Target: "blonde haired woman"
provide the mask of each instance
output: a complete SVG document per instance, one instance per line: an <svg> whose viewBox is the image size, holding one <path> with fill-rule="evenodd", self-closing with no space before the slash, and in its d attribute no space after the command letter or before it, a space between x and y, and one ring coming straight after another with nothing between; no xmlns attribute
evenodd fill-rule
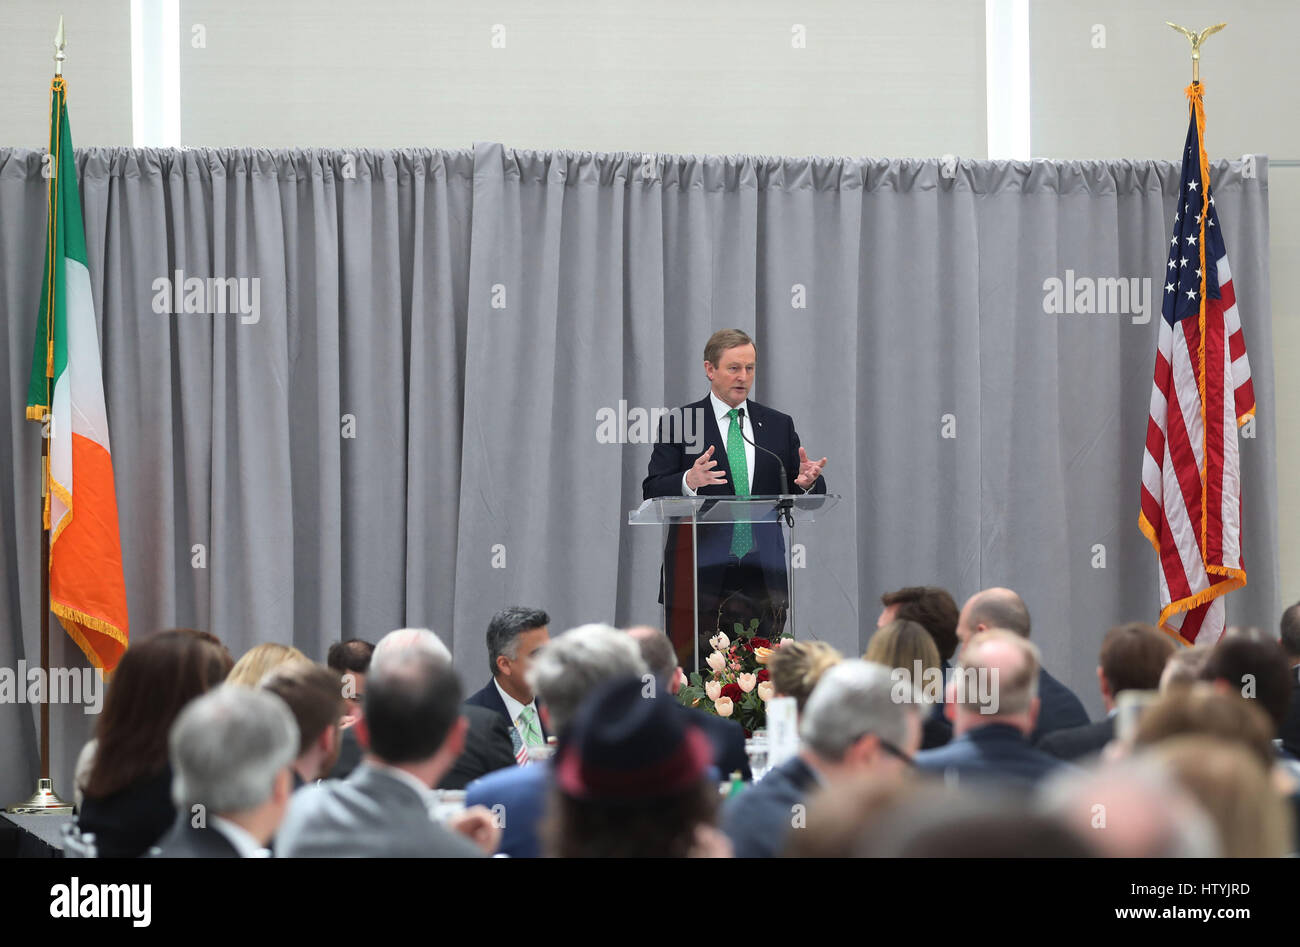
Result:
<svg viewBox="0 0 1300 947"><path fill-rule="evenodd" d="M904 620L894 620L880 627L872 636L863 659L906 673L914 689L928 698L934 696L934 688L928 685L933 681L938 681L938 700L933 709L923 713L923 727L922 750L944 745L951 739L952 725L942 715L943 666L939 651L930 633L920 623Z"/></svg>
<svg viewBox="0 0 1300 947"><path fill-rule="evenodd" d="M305 654L295 647L274 643L262 643L251 648L236 662L226 679L226 683L250 687L257 687L267 672L276 668L285 662L295 660L310 661Z"/></svg>

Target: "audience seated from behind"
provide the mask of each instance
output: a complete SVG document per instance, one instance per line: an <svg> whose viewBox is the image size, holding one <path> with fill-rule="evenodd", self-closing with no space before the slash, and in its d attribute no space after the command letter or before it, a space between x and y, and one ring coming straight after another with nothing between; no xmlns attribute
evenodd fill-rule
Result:
<svg viewBox="0 0 1300 947"><path fill-rule="evenodd" d="M432 789L461 753L468 723L460 714L461 687L445 645L428 629L403 629L388 634L376 647L367 676L364 713L369 735L369 750L362 764L345 780L328 780L295 793L276 838L276 854L287 857L471 857L495 850L498 836L490 812L469 809L445 825L434 821L430 811L437 801Z"/></svg>
<svg viewBox="0 0 1300 947"><path fill-rule="evenodd" d="M898 618L878 627L869 642L862 659L889 667L896 677L902 674L917 693L922 694L927 681L934 681L935 689L942 691L946 681L939 651L929 633L918 622ZM923 728L921 749L928 749L946 744L952 737L952 725L942 714L942 698L932 701L927 698L922 709Z"/></svg>
<svg viewBox="0 0 1300 947"><path fill-rule="evenodd" d="M925 629L935 644L943 667L947 669L960 643L957 634L960 612L951 594L942 588L931 586L917 586L904 588L881 595L882 610L877 621L877 629L898 620L915 622Z"/></svg>
<svg viewBox="0 0 1300 947"><path fill-rule="evenodd" d="M256 688L268 672L288 661L310 661L303 652L294 647L272 642L266 642L254 646L242 655L231 670L225 683Z"/></svg>
<svg viewBox="0 0 1300 947"><path fill-rule="evenodd" d="M1281 623L1280 642L1290 667L1292 689L1287 714L1279 731L1279 735L1283 748L1293 756L1300 758L1300 603L1291 606L1284 612Z"/></svg>
<svg viewBox="0 0 1300 947"><path fill-rule="evenodd" d="M603 683L624 676L643 676L648 671L637 644L629 635L607 625L591 624L570 630L552 640L534 659L530 670L530 686L539 699L548 727L563 739L584 699ZM545 813L551 770L550 761L505 769L488 775L467 786L466 806L482 806L505 815L500 852L515 857L538 857L541 853L539 829Z"/></svg>
<svg viewBox="0 0 1300 947"><path fill-rule="evenodd" d="M267 845L282 820L292 791L292 769L298 753L298 727L288 706L270 690L226 684L192 701L180 714L170 732L170 758L173 774L172 797L177 813L174 824L152 853L158 857L202 858L267 857Z"/></svg>
<svg viewBox="0 0 1300 947"><path fill-rule="evenodd" d="M1075 761L1097 754L1114 738L1118 695L1125 691L1156 691L1167 662L1175 649L1173 639L1146 623L1129 623L1112 628L1103 639L1097 671L1098 683L1107 715L1100 721L1048 733L1037 744L1038 748L1060 759Z"/></svg>
<svg viewBox="0 0 1300 947"><path fill-rule="evenodd" d="M1277 738L1287 719L1294 687L1290 662L1277 641L1254 630L1229 630L1213 647L1201 669L1202 680L1210 682L1219 692L1233 694L1252 702L1264 712L1270 721L1272 738ZM1300 777L1300 760L1279 745L1278 756L1290 771Z"/></svg>
<svg viewBox="0 0 1300 947"><path fill-rule="evenodd" d="M953 680L949 684L944 709L954 726L954 739L947 745L918 753L915 761L919 770L943 777L948 782L998 783L1003 788L1028 790L1059 766L1069 765L1033 747L1027 738L1034 730L1040 704L1037 689L1040 680L1037 648L1023 636L1001 629L992 629L970 636L961 650Z"/></svg>
<svg viewBox="0 0 1300 947"><path fill-rule="evenodd" d="M859 660L842 660L823 672L800 717L801 752L766 774L762 779L728 801L722 813L722 829L732 841L736 857L773 857L782 851L800 810L815 790L864 773L874 773L888 779L901 779L921 742L920 704L895 700L895 685L889 668Z"/></svg>
<svg viewBox="0 0 1300 947"><path fill-rule="evenodd" d="M372 643L359 639L347 639L332 644L328 650L326 662L327 666L341 675L347 710L340 724L341 736L339 757L328 775L332 778L345 779L360 762L365 749L360 738L364 729L362 717L366 677L374 647Z"/></svg>
<svg viewBox="0 0 1300 947"><path fill-rule="evenodd" d="M309 661L289 661L274 669L263 678L261 687L279 697L292 712L298 729L299 754L292 767L293 789L326 777L339 757L341 741L340 721L345 712L342 681L338 672Z"/></svg>
<svg viewBox="0 0 1300 947"><path fill-rule="evenodd" d="M841 653L825 642L813 640L786 640L770 657L767 666L773 688L773 697L791 697L795 699L797 708L801 715L810 696L823 673L843 659Z"/></svg>
<svg viewBox="0 0 1300 947"><path fill-rule="evenodd" d="M745 748L745 731L739 722L677 703L675 698L683 683L685 676L671 641L663 631L649 626L637 626L627 630L637 644L649 670L654 676L660 693L669 696L709 737L714 749L713 764L722 778L728 778L734 773L739 773L742 780L750 781L752 774Z"/></svg>
<svg viewBox="0 0 1300 947"><path fill-rule="evenodd" d="M172 774L168 760L168 731L188 702L220 684L231 669L228 652L192 630L165 630L130 644L113 675L90 749L83 752L87 760L78 823L80 833L93 835L100 857L139 857L169 829L176 814L171 798Z"/></svg>
<svg viewBox="0 0 1300 947"><path fill-rule="evenodd" d="M1004 588L990 588L977 593L967 600L960 614L957 630L958 637L963 644L980 631L997 628L1012 632L1027 640L1030 638L1031 626L1030 614L1022 598L1012 590ZM1040 661L1037 685L1040 708L1034 730L1029 736L1030 743L1036 743L1044 734L1057 730L1081 726L1090 722L1087 713L1078 697L1064 684L1050 674Z"/></svg>
<svg viewBox="0 0 1300 947"><path fill-rule="evenodd" d="M646 699L643 676L620 676L599 686L583 703L560 742L555 760L548 817L543 825L544 852L553 857L725 857L731 853L725 837L715 828L719 784L710 776L713 750L708 737L668 699Z"/></svg>

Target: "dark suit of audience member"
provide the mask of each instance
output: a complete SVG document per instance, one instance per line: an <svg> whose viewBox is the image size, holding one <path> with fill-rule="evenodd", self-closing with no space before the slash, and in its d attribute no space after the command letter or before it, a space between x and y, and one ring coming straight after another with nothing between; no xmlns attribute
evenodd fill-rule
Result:
<svg viewBox="0 0 1300 947"><path fill-rule="evenodd" d="M1098 755L1115 737L1115 723L1113 715L1109 715L1104 719L1081 726L1055 731L1047 734L1036 744L1036 748L1058 759L1068 761L1077 761Z"/></svg>
<svg viewBox="0 0 1300 947"><path fill-rule="evenodd" d="M240 855L233 844L218 830L210 826L201 828L194 827L189 813L181 813L169 832L162 837L152 855L161 858L236 858Z"/></svg>
<svg viewBox="0 0 1300 947"><path fill-rule="evenodd" d="M991 782L1026 790L1033 789L1044 778L1065 764L1031 745L1018 728L1005 724L988 724L968 731L942 747L918 753L915 760L918 770L946 777L952 773L962 782Z"/></svg>
<svg viewBox="0 0 1300 947"><path fill-rule="evenodd" d="M713 763L723 779L729 779L732 773L739 772L746 783L752 779L752 773L745 747L744 729L739 722L721 717L680 704L674 704L687 713L690 722L705 732L713 748Z"/></svg>
<svg viewBox="0 0 1300 947"><path fill-rule="evenodd" d="M1040 708L1036 727L1030 737L1030 743L1037 743L1044 735L1059 730L1083 726L1089 723L1089 717L1081 701L1070 688L1042 668L1038 678L1038 693L1040 701Z"/></svg>
<svg viewBox="0 0 1300 947"><path fill-rule="evenodd" d="M514 721L511 717L503 700L494 679L489 679L488 683L478 691L466 698L465 704L486 708L500 715L510 726L514 727ZM540 713L540 701L538 701L538 725L545 740L551 735Z"/></svg>
<svg viewBox="0 0 1300 947"><path fill-rule="evenodd" d="M358 739L355 726L341 731L339 757L327 777L333 779L346 779L361 762L364 751Z"/></svg>
<svg viewBox="0 0 1300 947"><path fill-rule="evenodd" d="M466 703L462 705L461 713L470 721L464 749L453 766L438 784L439 789L463 790L470 782L497 770L517 766L510 734L510 725L501 715L483 707Z"/></svg>
<svg viewBox="0 0 1300 947"><path fill-rule="evenodd" d="M931 711L924 716L922 724L922 741L921 746L923 750L936 748L947 744L951 740L953 731L952 725L943 715L943 704L936 704Z"/></svg>
<svg viewBox="0 0 1300 947"><path fill-rule="evenodd" d="M158 775L101 798L84 797L77 822L82 834L93 834L98 855L103 858L135 858L143 855L168 831L177 815L171 796L172 772L169 766Z"/></svg>
<svg viewBox="0 0 1300 947"><path fill-rule="evenodd" d="M818 784L818 779L809 765L798 755L769 772L759 781L726 803L721 814L721 829L731 840L736 858L768 858L777 856L784 848L786 838L792 827L792 806L805 803Z"/></svg>

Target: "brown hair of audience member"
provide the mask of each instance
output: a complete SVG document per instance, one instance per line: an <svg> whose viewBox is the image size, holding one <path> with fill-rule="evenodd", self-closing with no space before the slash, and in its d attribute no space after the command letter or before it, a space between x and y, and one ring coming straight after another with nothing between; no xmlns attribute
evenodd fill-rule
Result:
<svg viewBox="0 0 1300 947"><path fill-rule="evenodd" d="M306 655L295 647L271 642L254 645L235 664L227 678L226 683L242 686L257 687L268 672L287 661L294 660L309 661Z"/></svg>
<svg viewBox="0 0 1300 947"><path fill-rule="evenodd" d="M1209 646L1197 645L1192 647L1177 648L1167 661L1159 683L1159 690L1163 693L1175 687L1181 687L1197 683L1201 680L1201 672L1210 651Z"/></svg>
<svg viewBox="0 0 1300 947"><path fill-rule="evenodd" d="M696 853L698 826L715 826L719 799L717 785L705 778L697 786L676 795L610 805L572 798L557 789L551 792L549 813L541 828L543 846L549 856L563 858L688 857Z"/></svg>
<svg viewBox="0 0 1300 947"><path fill-rule="evenodd" d="M939 650L929 632L920 624L914 621L896 619L877 629L869 641L863 660L880 664L892 668L906 670L909 675L914 675L917 663L921 665L921 677L911 682L916 687L921 687L927 671L942 669Z"/></svg>
<svg viewBox="0 0 1300 947"><path fill-rule="evenodd" d="M1131 622L1111 628L1104 638L1100 649L1099 666L1106 690L1112 699L1125 690L1158 690L1164 667L1175 650L1174 640L1151 625L1139 622Z"/></svg>
<svg viewBox="0 0 1300 947"><path fill-rule="evenodd" d="M1285 801L1272 785L1269 767L1261 766L1256 754L1238 741L1203 735L1184 735L1164 741L1152 749L1153 755L1171 769L1174 776L1197 800L1217 826L1222 857L1282 857L1288 854L1292 840L1291 814Z"/></svg>
<svg viewBox="0 0 1300 947"><path fill-rule="evenodd" d="M349 639L332 643L327 652L326 666L340 672L364 673L368 671L375 646L369 642L361 639Z"/></svg>
<svg viewBox="0 0 1300 947"><path fill-rule="evenodd" d="M1213 646L1200 674L1203 680L1217 683L1260 707L1271 719L1274 737L1286 720L1293 687L1289 661L1278 642L1252 629L1226 634Z"/></svg>
<svg viewBox="0 0 1300 947"><path fill-rule="evenodd" d="M1243 745L1264 767L1273 767L1275 756L1272 742L1273 727L1267 715L1255 705L1232 694L1217 693L1208 683L1198 683L1193 685L1176 687L1163 694L1143 711L1138 721L1134 742L1136 748L1148 747L1183 735L1198 735L1222 738Z"/></svg>
<svg viewBox="0 0 1300 947"><path fill-rule="evenodd" d="M958 623L960 611L950 593L943 588L929 586L905 587L905 588L883 594L880 601L886 609L896 606L892 619L916 622L928 632L938 649L941 660L949 660L955 652L959 643L956 630Z"/></svg>
<svg viewBox="0 0 1300 947"><path fill-rule="evenodd" d="M213 636L189 629L169 629L154 634L128 647L112 676L102 713L95 728L96 750L84 792L86 797L103 798L160 773L168 763L168 731L181 710L193 699L223 682L231 668L230 655Z"/></svg>
<svg viewBox="0 0 1300 947"><path fill-rule="evenodd" d="M801 713L808 698L823 673L842 659L842 655L830 645L820 641L803 641L787 640L772 654L767 666L774 691L777 696L794 697Z"/></svg>
<svg viewBox="0 0 1300 947"><path fill-rule="evenodd" d="M299 759L309 752L328 728L337 726L345 711L345 702L342 695L342 681L339 673L314 662L290 660L271 670L261 681L261 687L279 696L292 712L299 731ZM337 758L338 747L336 738L333 756ZM332 768L334 760L325 760L330 765L324 769Z"/></svg>

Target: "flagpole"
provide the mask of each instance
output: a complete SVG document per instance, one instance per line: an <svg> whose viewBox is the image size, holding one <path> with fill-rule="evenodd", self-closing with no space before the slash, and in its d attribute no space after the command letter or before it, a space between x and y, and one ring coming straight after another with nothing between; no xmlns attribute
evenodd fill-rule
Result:
<svg viewBox="0 0 1300 947"><path fill-rule="evenodd" d="M50 679L50 527L46 513L50 495L50 445L52 414L47 413L42 426L42 450L40 510L41 548L40 661L43 684L39 704L39 738L40 774L36 792L25 802L7 807L5 811L12 814L53 815L72 814L73 806L63 801L54 791L50 763L50 728L48 683ZM62 68L66 58L64 21L61 15L54 43L54 85L61 85ZM52 352L54 295L51 291L48 300L49 309L46 313L47 352ZM51 246L55 227L57 207L50 201L51 212L47 224L47 247ZM52 379L47 369L45 403L48 411L52 411L51 386ZM57 194L58 155L53 155L55 174L49 178L49 187Z"/></svg>
<svg viewBox="0 0 1300 947"><path fill-rule="evenodd" d="M1191 81L1195 85L1199 83L1200 48L1206 38L1223 29L1227 24L1222 22L1207 28L1198 33L1169 21L1165 21L1168 26L1181 33L1188 39L1191 46L1191 55L1193 72Z"/></svg>

